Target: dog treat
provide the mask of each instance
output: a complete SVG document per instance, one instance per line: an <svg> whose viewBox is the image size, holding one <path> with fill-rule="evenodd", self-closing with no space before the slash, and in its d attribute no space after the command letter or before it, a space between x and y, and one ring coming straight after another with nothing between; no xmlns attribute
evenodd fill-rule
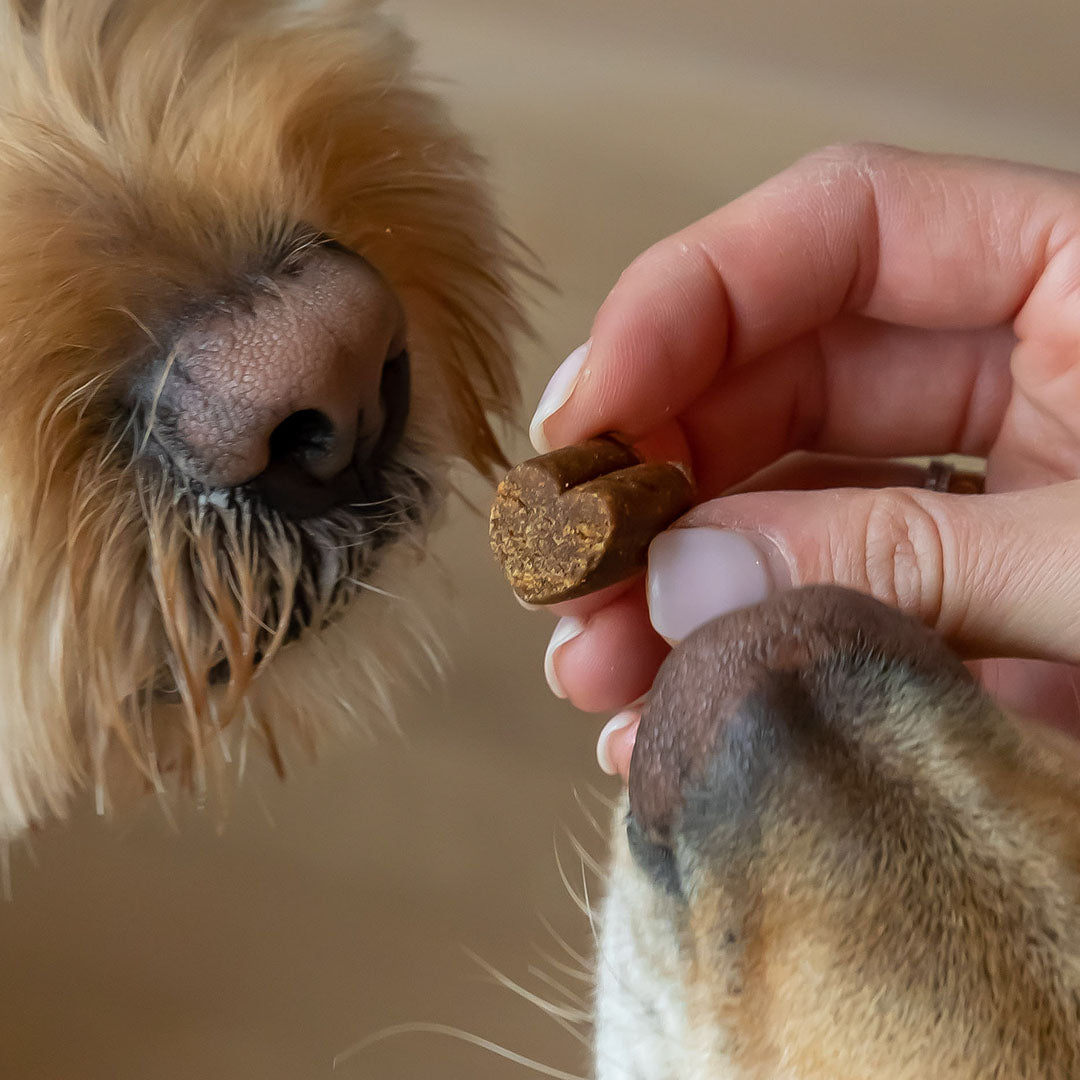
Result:
<svg viewBox="0 0 1080 1080"><path fill-rule="evenodd" d="M601 437L518 464L499 485L490 516L490 543L516 593L525 602L544 605L580 597L623 580L645 567L648 547L652 539L692 505L692 485L686 473L676 464L643 462L633 449L612 437Z"/></svg>

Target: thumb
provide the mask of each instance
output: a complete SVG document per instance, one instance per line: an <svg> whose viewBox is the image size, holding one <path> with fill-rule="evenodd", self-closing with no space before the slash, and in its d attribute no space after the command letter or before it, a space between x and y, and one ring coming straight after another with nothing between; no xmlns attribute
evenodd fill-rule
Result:
<svg viewBox="0 0 1080 1080"><path fill-rule="evenodd" d="M987 495L953 495L906 488L751 493L729 496L701 505L654 541L650 550L648 586L650 617L657 631L670 640L679 640L697 626L731 609L763 601L773 589L828 582L864 591L919 618L936 629L967 657L1024 656L1080 663L1080 480L1023 492Z"/></svg>

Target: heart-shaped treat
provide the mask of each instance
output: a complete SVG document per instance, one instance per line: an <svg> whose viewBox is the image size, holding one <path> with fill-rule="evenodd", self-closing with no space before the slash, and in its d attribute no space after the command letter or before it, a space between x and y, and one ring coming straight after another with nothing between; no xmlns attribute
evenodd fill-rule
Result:
<svg viewBox="0 0 1080 1080"><path fill-rule="evenodd" d="M692 505L692 484L678 464L644 463L629 446L606 436L531 459L515 467L499 485L490 516L490 543L518 597L532 604L551 604L585 595L618 582L645 568L649 542Z"/></svg>

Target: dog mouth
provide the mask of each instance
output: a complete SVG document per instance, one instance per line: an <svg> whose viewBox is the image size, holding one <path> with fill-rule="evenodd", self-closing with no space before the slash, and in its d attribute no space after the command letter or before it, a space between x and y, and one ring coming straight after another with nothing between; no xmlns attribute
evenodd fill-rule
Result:
<svg viewBox="0 0 1080 1080"><path fill-rule="evenodd" d="M407 406L387 410L387 420L376 446L350 462L342 472L321 485L285 455L273 461L274 484L253 483L231 488L207 488L178 471L165 453L141 454L138 486L151 534L161 530L163 516L172 535L182 534L181 590L189 606L203 611L209 640L218 624L236 617L222 608L256 606L254 625L244 652L244 666L256 672L284 647L327 628L343 616L363 593L383 591L371 582L390 549L405 543L418 550L436 504L438 487L432 456L406 436ZM178 705L185 698L172 657L163 661L149 691L153 702ZM223 638L202 668L206 686L223 686L233 680L236 665ZM405 390L388 398L407 401L409 358L404 352L387 365L386 378ZM245 601L243 583L258 582ZM208 578L217 582L217 588L207 588Z"/></svg>
<svg viewBox="0 0 1080 1080"><path fill-rule="evenodd" d="M180 494L177 511L195 523L196 532L215 531L214 562L236 576L250 574L250 567L236 565L235 536L247 534L249 550L257 551L262 580L269 587L263 596L248 660L257 671L282 649L311 633L319 633L339 620L364 592L382 592L371 580L391 547L411 541L418 547L435 502L435 482L422 468L399 460L364 478L366 497L318 515L297 520L283 515L251 493L242 490ZM177 703L183 698L171 664L163 664L152 690L155 701ZM233 664L222 645L206 673L207 686L227 685L233 675Z"/></svg>

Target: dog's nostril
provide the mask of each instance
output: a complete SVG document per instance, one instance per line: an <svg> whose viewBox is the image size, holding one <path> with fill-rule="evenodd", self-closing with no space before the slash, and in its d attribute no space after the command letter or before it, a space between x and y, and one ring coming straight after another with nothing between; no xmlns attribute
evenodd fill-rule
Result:
<svg viewBox="0 0 1080 1080"><path fill-rule="evenodd" d="M315 409L304 409L289 416L274 429L269 438L269 462L271 466L276 462L291 460L304 465L332 453L335 436L334 424L324 413Z"/></svg>
<svg viewBox="0 0 1080 1080"><path fill-rule="evenodd" d="M269 461L264 470L249 483L269 506L291 517L300 518L322 514L336 506L374 502L384 497L379 474L403 436L409 410L410 392L408 353L400 351L385 363L377 395L366 401L352 423L337 422L321 409L302 409L283 420L269 436Z"/></svg>

